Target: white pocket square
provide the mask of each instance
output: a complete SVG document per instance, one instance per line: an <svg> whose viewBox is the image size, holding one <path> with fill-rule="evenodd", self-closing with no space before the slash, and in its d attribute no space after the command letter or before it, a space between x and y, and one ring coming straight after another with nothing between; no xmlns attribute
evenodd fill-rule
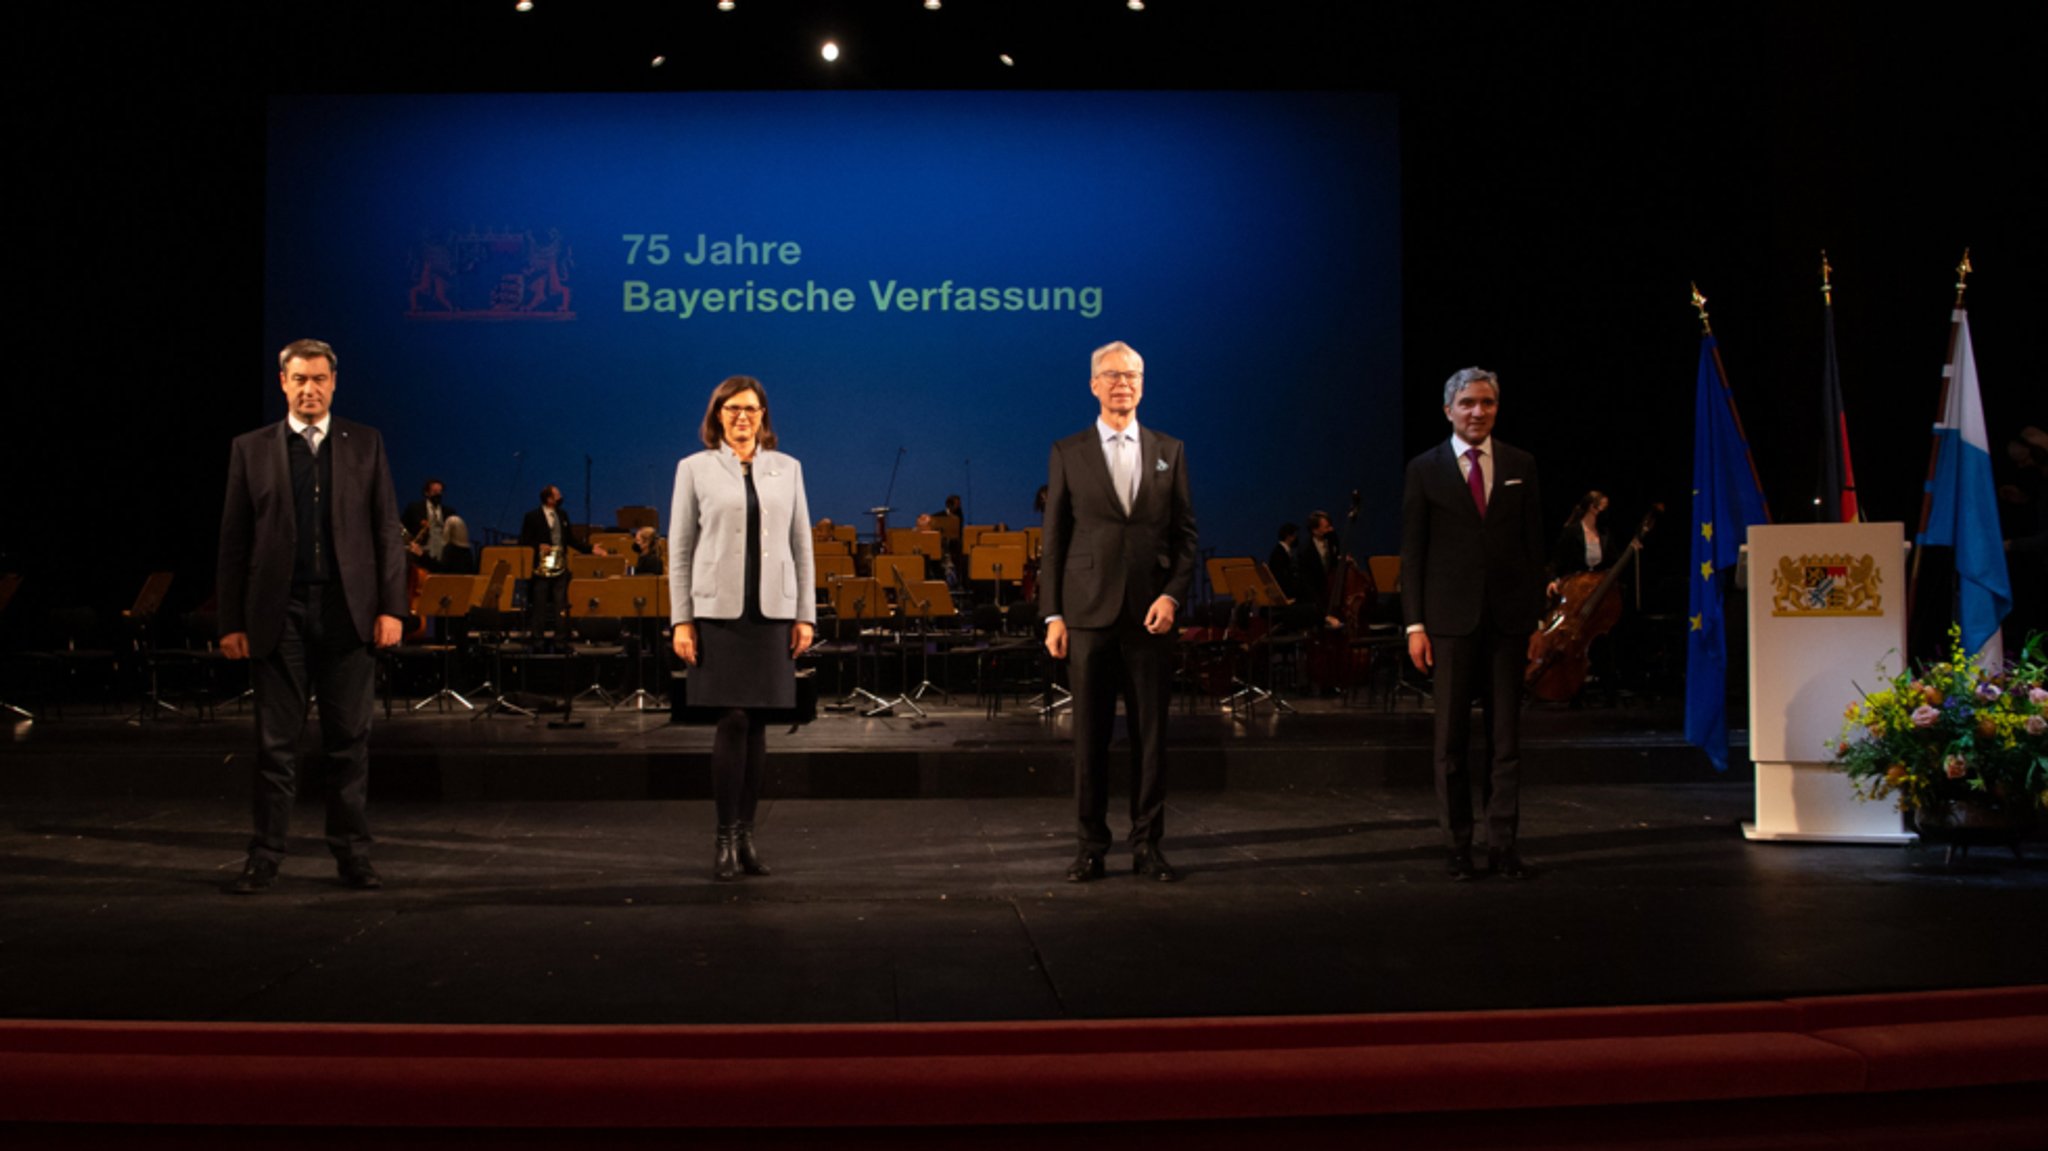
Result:
<svg viewBox="0 0 2048 1151"><path fill-rule="evenodd" d="M1155 462L1155 471L1163 473L1168 470L1169 466L1165 460L1160 459Z"/></svg>
<svg viewBox="0 0 2048 1151"><path fill-rule="evenodd" d="M1504 486L1514 486L1522 484L1524 481L1518 478L1503 480Z"/></svg>

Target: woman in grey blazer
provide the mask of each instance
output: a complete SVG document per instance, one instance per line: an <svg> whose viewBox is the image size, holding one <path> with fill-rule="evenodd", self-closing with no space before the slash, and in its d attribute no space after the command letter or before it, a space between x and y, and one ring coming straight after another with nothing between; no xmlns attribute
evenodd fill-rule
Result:
<svg viewBox="0 0 2048 1151"><path fill-rule="evenodd" d="M677 468L670 525L669 556L674 652L690 669L687 690L691 706L721 708L711 759L718 824L714 879L769 874L754 846L753 830L765 754L765 725L758 710L795 707L794 662L813 642L816 616L811 528L799 461L778 451L764 388L752 377L736 376L725 379L711 395L700 434L707 449L682 459Z"/></svg>

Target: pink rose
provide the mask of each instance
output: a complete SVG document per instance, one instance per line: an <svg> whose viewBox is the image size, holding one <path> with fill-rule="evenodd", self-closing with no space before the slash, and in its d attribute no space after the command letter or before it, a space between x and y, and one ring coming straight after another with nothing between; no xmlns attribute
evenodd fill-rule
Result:
<svg viewBox="0 0 2048 1151"><path fill-rule="evenodd" d="M2038 686L2030 688L2028 694L2029 701L2037 705L2048 704L2048 689Z"/></svg>
<svg viewBox="0 0 2048 1151"><path fill-rule="evenodd" d="M2028 734L2034 736L2040 736L2048 732L2048 719L2038 715L2027 717L2024 727Z"/></svg>
<svg viewBox="0 0 2048 1151"><path fill-rule="evenodd" d="M1967 774L1968 764L1964 757L1959 754L1951 754L1944 760L1944 769L1949 779L1961 779Z"/></svg>
<svg viewBox="0 0 2048 1151"><path fill-rule="evenodd" d="M1935 707L1923 704L1911 713L1911 720L1914 726L1923 728L1931 726L1938 720L1940 713Z"/></svg>

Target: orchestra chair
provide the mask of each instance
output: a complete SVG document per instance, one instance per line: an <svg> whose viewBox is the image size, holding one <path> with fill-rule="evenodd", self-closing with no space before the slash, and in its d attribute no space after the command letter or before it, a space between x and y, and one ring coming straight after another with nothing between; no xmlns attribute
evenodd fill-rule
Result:
<svg viewBox="0 0 2048 1151"><path fill-rule="evenodd" d="M480 720L502 711L533 718L535 712L510 700L503 685L505 657L522 655L527 648L509 638L513 609L510 598L513 564L501 555L490 566L490 575L471 577L482 586L476 588L468 621L468 630L474 644L488 656L489 664L486 680L463 694L473 700L490 697L492 702L473 717ZM523 549L512 548L503 550L518 552L531 558Z"/></svg>

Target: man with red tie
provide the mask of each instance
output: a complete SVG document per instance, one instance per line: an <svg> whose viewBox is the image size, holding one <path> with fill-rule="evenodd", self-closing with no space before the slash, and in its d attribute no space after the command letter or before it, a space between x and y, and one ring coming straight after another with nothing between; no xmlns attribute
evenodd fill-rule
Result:
<svg viewBox="0 0 2048 1151"><path fill-rule="evenodd" d="M1420 671L1434 674L1434 773L1453 879L1477 878L1472 856L1475 811L1485 819L1491 872L1508 879L1525 879L1530 873L1518 854L1520 696L1528 642L1543 611L1546 550L1536 464L1533 456L1491 437L1501 393L1495 374L1475 367L1454 373L1444 387L1444 412L1454 436L1408 463L1403 504L1402 595L1410 658ZM1467 764L1471 703L1476 694L1482 701L1488 735L1477 764Z"/></svg>

